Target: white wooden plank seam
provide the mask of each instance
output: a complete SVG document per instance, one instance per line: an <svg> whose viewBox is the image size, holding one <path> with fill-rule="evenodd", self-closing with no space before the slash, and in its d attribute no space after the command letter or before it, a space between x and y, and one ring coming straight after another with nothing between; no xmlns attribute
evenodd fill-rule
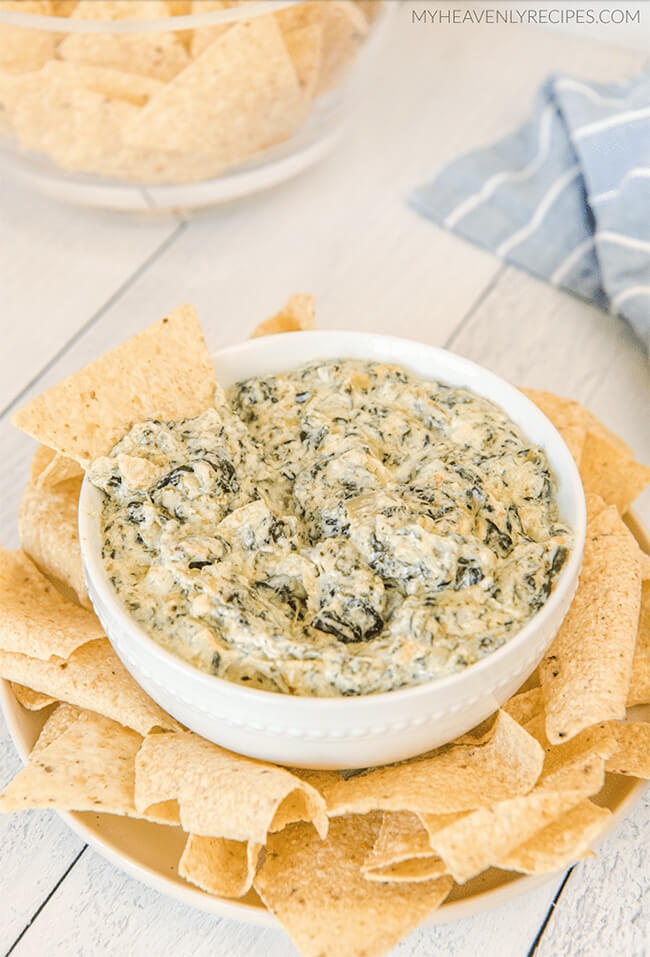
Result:
<svg viewBox="0 0 650 957"><path fill-rule="evenodd" d="M534 957L550 922L553 918L555 910L560 898L566 887L573 873L574 869L572 866L566 873L560 886L542 923L526 957Z"/></svg>
<svg viewBox="0 0 650 957"><path fill-rule="evenodd" d="M448 349L452 347L454 342L462 332L466 324L470 321L472 317L490 295L497 290L500 281L504 275L508 267L505 263L501 262L496 268L492 278L487 282L470 307L461 318L454 329L448 337L444 344L444 348Z"/></svg>
<svg viewBox="0 0 650 957"><path fill-rule="evenodd" d="M89 846L85 843L82 848L60 876L56 882L47 893L40 904L6 952L5 957L10 957L10 956L39 915L78 862Z"/></svg>
<svg viewBox="0 0 650 957"><path fill-rule="evenodd" d="M64 356L68 350L112 308L120 299L156 261L159 257L166 252L187 228L188 223L184 221L179 224L127 278L105 301L97 311L56 351L39 371L0 412L0 421L7 415L11 413L30 389L34 387L56 362Z"/></svg>

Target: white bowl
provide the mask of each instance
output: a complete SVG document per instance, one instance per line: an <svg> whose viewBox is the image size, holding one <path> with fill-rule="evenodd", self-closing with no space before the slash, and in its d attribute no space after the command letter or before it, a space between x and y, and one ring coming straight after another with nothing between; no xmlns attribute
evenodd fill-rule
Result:
<svg viewBox="0 0 650 957"><path fill-rule="evenodd" d="M80 498L79 525L84 571L91 601L111 643L127 669L150 696L181 723L206 738L236 752L287 765L317 768L352 768L373 766L404 759L447 743L484 720L519 688L542 659L569 607L577 585L585 537L586 508L580 476L568 448L547 418L518 389L472 362L445 351L409 340L364 333L336 332L308 332L253 339L218 352L213 358L219 381L225 386L247 377L285 371L317 358L349 357L394 362L423 377L470 388L501 406L531 441L545 450L558 482L558 501L561 518L574 529L575 545L546 604L509 642L466 670L432 682L387 693L345 698L314 698L290 696L246 688L202 672L160 647L129 615L110 584L101 559L100 518L103 494L86 479Z"/></svg>

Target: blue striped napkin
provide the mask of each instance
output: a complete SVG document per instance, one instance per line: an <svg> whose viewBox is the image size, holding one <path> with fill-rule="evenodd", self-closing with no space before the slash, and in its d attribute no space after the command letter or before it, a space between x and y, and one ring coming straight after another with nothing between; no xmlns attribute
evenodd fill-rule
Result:
<svg viewBox="0 0 650 957"><path fill-rule="evenodd" d="M532 122L487 148L459 158L411 195L411 204L425 217L509 261L629 321L650 350L650 72L625 85L593 84L563 76L550 78L539 91Z"/></svg>

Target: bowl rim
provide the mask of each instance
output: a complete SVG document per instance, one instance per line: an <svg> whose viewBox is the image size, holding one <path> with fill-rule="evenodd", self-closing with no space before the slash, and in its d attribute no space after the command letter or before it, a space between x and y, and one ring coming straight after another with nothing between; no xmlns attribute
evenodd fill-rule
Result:
<svg viewBox="0 0 650 957"><path fill-rule="evenodd" d="M204 672L161 646L131 617L123 603L111 586L99 552L91 549L89 541L99 518L97 508L101 492L84 476L79 503L79 533L84 575L89 587L120 621L122 632L130 647L140 647L147 655L174 669L207 692L241 700L242 704L289 706L297 713L314 716L325 710L331 715L333 708L340 715L357 715L369 708L425 698L434 690L445 691L456 686L460 689L469 676L478 679L483 672L496 668L500 660L521 650L530 638L551 619L575 585L581 568L586 532L586 502L578 468L564 440L550 421L532 401L513 385L479 364L442 348L413 340L369 332L355 332L347 330L317 330L299 333L302 344L323 344L336 340L379 342L386 347L416 349L463 372L474 373L505 390L515 405L519 403L528 416L532 415L543 429L559 443L558 448L565 461L566 470L563 475L571 485L578 506L573 528L574 545L549 597L537 613L511 639L482 659L462 670L441 678L389 691L355 696L319 697L292 695L247 687ZM262 348L267 337L259 337L222 348L211 354L214 361L225 362L240 354ZM290 343L295 341L296 332L273 335L275 348L291 356ZM274 374L304 365L310 359L289 360L285 363L272 363ZM338 349L338 358L345 358L344 350ZM481 395L472 379L471 389ZM316 350L312 359L320 358ZM445 381L437 375L435 381ZM510 411L503 409L510 418Z"/></svg>

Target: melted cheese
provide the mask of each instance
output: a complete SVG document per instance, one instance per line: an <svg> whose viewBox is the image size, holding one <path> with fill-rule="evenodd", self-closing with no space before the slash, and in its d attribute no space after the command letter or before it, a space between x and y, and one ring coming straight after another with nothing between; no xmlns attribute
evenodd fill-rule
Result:
<svg viewBox="0 0 650 957"><path fill-rule="evenodd" d="M195 419L172 423L151 421L138 425L89 471L91 479L103 492L103 559L115 590L131 614L164 647L203 670L250 686L299 695L329 696L373 693L436 679L469 666L510 639L545 603L572 544L571 532L558 518L554 480L544 451L531 445L501 409L470 391L421 379L399 368L368 362L342 360L314 363L293 372L239 382L209 410Z"/></svg>

